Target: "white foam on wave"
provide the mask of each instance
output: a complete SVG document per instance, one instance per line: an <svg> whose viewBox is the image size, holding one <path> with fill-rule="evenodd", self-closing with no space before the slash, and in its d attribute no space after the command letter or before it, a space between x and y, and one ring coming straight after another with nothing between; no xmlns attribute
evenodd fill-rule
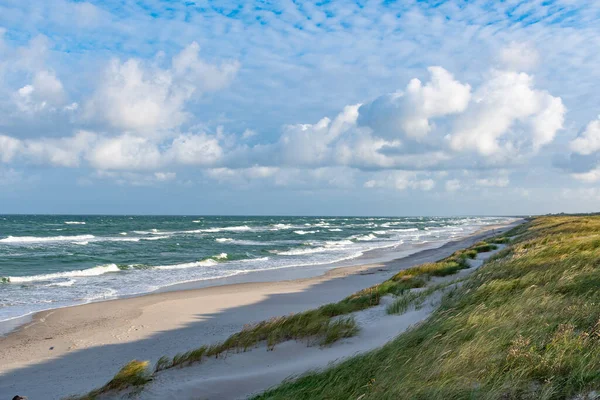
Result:
<svg viewBox="0 0 600 400"><path fill-rule="evenodd" d="M371 234L360 236L356 237L356 240L361 241L371 241L378 238L378 237L371 233Z"/></svg>
<svg viewBox="0 0 600 400"><path fill-rule="evenodd" d="M63 223L71 225L85 225L86 223L87 222L79 221L66 221Z"/></svg>
<svg viewBox="0 0 600 400"><path fill-rule="evenodd" d="M221 243L226 243L231 242L234 240L230 238L216 238L215 241Z"/></svg>
<svg viewBox="0 0 600 400"><path fill-rule="evenodd" d="M123 232L119 233L119 234L124 236L128 234L127 232Z"/></svg>
<svg viewBox="0 0 600 400"><path fill-rule="evenodd" d="M150 241L166 239L170 238L170 236L165 235L163 236L155 236L142 238L142 240L146 240Z"/></svg>
<svg viewBox="0 0 600 400"><path fill-rule="evenodd" d="M154 269L165 270L171 270L191 268L203 266L213 266L219 263L213 259L207 259L205 260L178 264L170 265L159 266L153 267Z"/></svg>
<svg viewBox="0 0 600 400"><path fill-rule="evenodd" d="M0 239L0 243L13 243L17 244L22 243L38 243L55 242L72 241L70 242L79 241L88 241L96 237L92 235L75 235L73 236L57 236L45 237L23 236L22 237L16 236L9 236L6 238Z"/></svg>
<svg viewBox="0 0 600 400"><path fill-rule="evenodd" d="M343 246L352 245L355 243L350 240L344 239L345 240L331 241L325 241L325 246L328 247L334 247Z"/></svg>
<svg viewBox="0 0 600 400"><path fill-rule="evenodd" d="M339 228L338 228L334 228L332 229L328 229L329 231L334 232L340 232L344 230Z"/></svg>
<svg viewBox="0 0 600 400"><path fill-rule="evenodd" d="M312 234L320 232L319 230L307 231L301 230L297 230L293 232L300 235Z"/></svg>
<svg viewBox="0 0 600 400"><path fill-rule="evenodd" d="M212 257L215 259L220 259L218 260L226 259L228 258L228 254L226 253L220 253L219 255Z"/></svg>
<svg viewBox="0 0 600 400"><path fill-rule="evenodd" d="M98 266L92 268L81 270L68 271L56 273L28 276L12 277L8 277L10 283L24 283L42 281L48 281L56 279L76 277L86 277L102 275L108 273L115 272L119 272L120 270L116 264L110 264L106 265Z"/></svg>
<svg viewBox="0 0 600 400"><path fill-rule="evenodd" d="M244 225L242 226L218 227L205 229L201 229L193 231L188 231L191 232L205 232L210 233L228 231L234 232L243 231L250 231L254 229L248 226Z"/></svg>
<svg viewBox="0 0 600 400"><path fill-rule="evenodd" d="M82 241L80 242L71 242L72 244L79 245L88 245L89 243L89 241Z"/></svg>
<svg viewBox="0 0 600 400"><path fill-rule="evenodd" d="M294 227L294 226L289 224L285 224L279 223L281 224L277 224L271 225L271 230L277 230L290 229Z"/></svg>
<svg viewBox="0 0 600 400"><path fill-rule="evenodd" d="M75 284L76 280L72 279L68 279L68 280L60 282L57 282L46 285L46 286L51 287L69 287Z"/></svg>

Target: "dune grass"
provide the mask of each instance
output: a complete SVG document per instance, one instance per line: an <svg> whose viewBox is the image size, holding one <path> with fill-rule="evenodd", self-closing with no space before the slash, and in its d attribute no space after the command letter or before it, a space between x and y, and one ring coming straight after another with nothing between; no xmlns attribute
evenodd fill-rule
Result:
<svg viewBox="0 0 600 400"><path fill-rule="evenodd" d="M152 379L149 368L148 369L149 361L144 361L132 360L120 369L116 375L106 384L100 388L94 390L83 396L73 396L66 399L71 400L93 400L100 396L111 392L115 392L123 389L142 386Z"/></svg>
<svg viewBox="0 0 600 400"><path fill-rule="evenodd" d="M380 349L351 359L323 372L312 373L260 395L257 399L520 399L572 399L600 390L600 217L595 216L539 217L514 231L511 246L490 259L487 264L465 280L462 286L443 298L441 306L426 322L403 334Z"/></svg>
<svg viewBox="0 0 600 400"><path fill-rule="evenodd" d="M308 345L316 344L324 346L329 345L341 339L357 335L359 328L353 317L339 318L345 315L379 305L382 297L388 295L400 296L394 309L394 313L403 312L402 299L411 299L406 306L420 298L424 300L427 295L433 293L430 287L419 294L411 294L410 289L425 287L432 276L447 276L469 267L466 258L475 258L478 252L489 251L482 248L478 251L473 249L459 250L450 256L437 262L424 264L401 271L390 279L372 287L360 291L336 303L331 303L312 310L275 318L246 326L239 332L232 335L223 342L211 345L205 345L171 357L163 356L156 362L152 374L147 366L148 362L135 362L137 366L144 365L142 376L147 377L146 381L132 379L117 388L115 382L121 382L120 374L133 368L129 363L106 385L82 397L73 397L70 399L92 399L91 393L103 393L108 390L119 390L129 386L140 386L151 380L153 373L177 367L182 367L203 361L208 358L223 356L230 352L246 351L265 342L268 350L273 350L278 343L290 340L306 340ZM488 245L482 242L476 246Z"/></svg>

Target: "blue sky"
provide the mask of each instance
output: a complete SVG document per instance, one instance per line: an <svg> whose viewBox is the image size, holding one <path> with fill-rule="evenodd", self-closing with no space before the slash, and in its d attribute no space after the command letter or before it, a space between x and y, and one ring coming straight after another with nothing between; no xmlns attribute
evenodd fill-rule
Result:
<svg viewBox="0 0 600 400"><path fill-rule="evenodd" d="M597 1L323 1L319 2L133 1L0 0L0 213L92 213L386 215L525 214L597 211L600 198L600 6Z"/></svg>

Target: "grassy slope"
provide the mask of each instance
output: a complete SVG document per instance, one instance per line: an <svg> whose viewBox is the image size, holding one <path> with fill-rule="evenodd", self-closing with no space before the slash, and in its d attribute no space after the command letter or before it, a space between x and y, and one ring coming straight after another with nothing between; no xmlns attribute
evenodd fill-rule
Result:
<svg viewBox="0 0 600 400"><path fill-rule="evenodd" d="M381 349L356 357L325 371L307 375L296 381L289 382L258 397L263 399L562 399L600 389L600 217L584 216L542 217L516 229L519 235L508 249L502 251L490 262L469 278L453 296L445 298L441 306L428 321L400 336Z"/></svg>
<svg viewBox="0 0 600 400"><path fill-rule="evenodd" d="M476 257L477 253L486 252L497 248L494 244L480 242L470 248L457 251L448 257L433 263L422 264L399 272L391 278L379 284L360 291L336 303L327 304L318 308L295 314L275 318L246 326L239 332L232 335L225 341L208 346L204 346L170 357L165 356L160 358L154 368L154 373L177 367L182 367L203 361L211 357L223 356L230 352L246 351L263 342L267 342L267 348L273 350L276 344L289 340L306 340L308 344L328 345L344 338L356 335L359 329L353 317L339 318L339 317L379 305L382 296L391 295L397 296L399 303L387 310L391 313L402 313L412 304L424 299L439 287L432 287L412 297L410 289L425 287L432 277L441 277L456 274L460 269L470 268L467 259ZM146 362L134 360L122 368L112 380L102 387L82 396L71 396L70 400L82 400L93 399L104 393L122 390L135 386L140 387L152 380L153 376Z"/></svg>

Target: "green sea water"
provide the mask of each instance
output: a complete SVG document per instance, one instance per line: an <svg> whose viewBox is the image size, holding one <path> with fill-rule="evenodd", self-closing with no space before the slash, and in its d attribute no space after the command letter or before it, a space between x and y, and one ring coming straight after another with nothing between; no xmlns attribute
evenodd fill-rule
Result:
<svg viewBox="0 0 600 400"><path fill-rule="evenodd" d="M256 217L222 216L120 216L0 215L0 322L42 310L149 292L176 283L205 280L268 270L324 264L334 267L336 262L352 260L358 263L365 253L375 249L399 249L427 242L444 243L452 239L469 234L483 226L505 222L508 218L484 217L436 218L425 217L395 218L345 217Z"/></svg>

